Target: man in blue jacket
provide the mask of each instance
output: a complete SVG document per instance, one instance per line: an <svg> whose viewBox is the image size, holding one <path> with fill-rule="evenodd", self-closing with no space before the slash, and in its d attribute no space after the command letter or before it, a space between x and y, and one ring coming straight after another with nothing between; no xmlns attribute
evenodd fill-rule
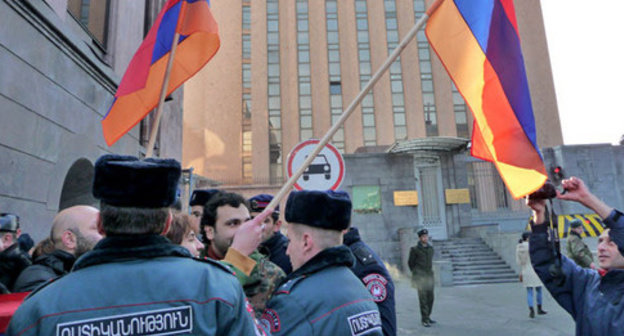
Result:
<svg viewBox="0 0 624 336"><path fill-rule="evenodd" d="M140 160L129 156L105 155L96 162L93 189L94 196L102 201L98 228L106 237L75 263L72 272L56 281L40 287L27 298L14 315L6 335L163 335L182 334L205 335L257 335L258 331L241 287L229 270L215 262L195 260L185 247L171 244L162 234L167 231L171 221L170 207L174 202L181 170L179 162L169 159L152 159Z"/></svg>
<svg viewBox="0 0 624 336"><path fill-rule="evenodd" d="M351 202L334 194L318 191L293 191L289 196L285 209L285 217L287 224L287 236L289 240L287 251L292 263L293 271L276 291L267 304L267 308L262 318L262 323L275 335L382 335L380 315L373 298L360 281L350 270L354 258L349 248L342 244L342 231L348 227L351 214Z"/></svg>
<svg viewBox="0 0 624 336"><path fill-rule="evenodd" d="M558 257L552 247L553 232L549 228L549 221L545 200L527 199L527 204L533 211L532 232L529 245L532 264L537 274L555 299L575 319L577 335L621 335L624 328L624 260L622 253L624 245L624 215L606 204L589 192L582 180L573 177L561 183L567 193L556 195L560 199L576 201L595 211L602 219L607 228L599 237L598 251L599 271L582 268L566 257L561 255L561 266L557 267Z"/></svg>

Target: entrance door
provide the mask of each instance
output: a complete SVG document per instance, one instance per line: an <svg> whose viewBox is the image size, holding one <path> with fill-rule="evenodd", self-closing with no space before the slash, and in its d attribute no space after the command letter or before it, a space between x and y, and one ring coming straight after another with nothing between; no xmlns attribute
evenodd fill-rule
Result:
<svg viewBox="0 0 624 336"><path fill-rule="evenodd" d="M428 229L430 238L438 240L443 240L447 239L447 231L445 214L443 188L441 170L439 163L429 163L415 162L415 174L419 200L419 205L417 206L419 227L424 227Z"/></svg>

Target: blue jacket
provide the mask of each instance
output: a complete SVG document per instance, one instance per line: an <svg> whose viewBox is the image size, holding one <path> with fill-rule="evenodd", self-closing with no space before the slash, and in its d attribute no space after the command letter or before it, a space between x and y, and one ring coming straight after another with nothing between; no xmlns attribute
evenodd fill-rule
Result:
<svg viewBox="0 0 624 336"><path fill-rule="evenodd" d="M267 255L270 261L279 266L288 276L292 271L292 266L289 258L286 254L286 250L288 245L288 240L283 234L278 231L270 238L264 242L260 245L259 250L262 254Z"/></svg>
<svg viewBox="0 0 624 336"><path fill-rule="evenodd" d="M262 322L273 335L323 335L382 335L381 326L381 319L377 308L370 294L349 268L353 262L353 255L346 246L338 246L323 250L298 269L289 275L267 304L267 308L262 318Z"/></svg>
<svg viewBox="0 0 624 336"><path fill-rule="evenodd" d="M171 244L164 237L155 235L141 236L126 236L108 237L99 242L94 249L77 260L72 271L68 275L41 287L30 295L15 313L5 335L103 335L124 334L129 335L150 334L237 335L256 335L257 329L241 287L229 270L215 262L194 260L185 248Z"/></svg>
<svg viewBox="0 0 624 336"><path fill-rule="evenodd" d="M357 228L351 228L344 236L344 243L351 251L355 257L355 262L351 269L356 276L363 282L367 289L371 292L380 312L382 321L382 327L384 336L391 336L396 335L395 287L392 279L380 257L364 242L361 239L359 232Z"/></svg>
<svg viewBox="0 0 624 336"><path fill-rule="evenodd" d="M550 271L555 262L555 254L548 240L547 225L534 226L529 243L532 264L537 274L555 299L576 321L576 335L622 335L624 328L624 270L614 269L601 276L597 271L580 267L563 255L561 268L564 278L553 276ZM624 216L617 216L618 211L614 211L603 223L611 229L610 236L616 243L622 252L624 232Z"/></svg>

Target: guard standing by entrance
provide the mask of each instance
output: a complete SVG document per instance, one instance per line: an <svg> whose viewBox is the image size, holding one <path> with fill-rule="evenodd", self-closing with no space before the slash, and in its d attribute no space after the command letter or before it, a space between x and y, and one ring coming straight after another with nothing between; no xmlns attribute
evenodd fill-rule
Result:
<svg viewBox="0 0 624 336"><path fill-rule="evenodd" d="M428 241L428 229L422 229L418 231L419 242L414 246L410 250L408 262L409 267L412 273L412 286L417 287L419 299L422 325L425 327L429 327L436 322L430 319L430 315L432 310L434 299L434 278L432 265L434 250Z"/></svg>

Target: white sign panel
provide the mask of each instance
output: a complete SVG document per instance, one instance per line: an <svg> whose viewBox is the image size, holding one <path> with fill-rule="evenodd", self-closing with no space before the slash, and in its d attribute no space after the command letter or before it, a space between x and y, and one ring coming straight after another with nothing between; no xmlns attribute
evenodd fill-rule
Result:
<svg viewBox="0 0 624 336"><path fill-rule="evenodd" d="M335 190L339 187L343 180L345 171L343 158L339 151L331 144L327 144L306 169L294 185L297 190L326 190L330 189ZM316 139L312 139L299 143L289 154L287 168L288 177L291 177L303 164L306 159L314 150L320 141Z"/></svg>

